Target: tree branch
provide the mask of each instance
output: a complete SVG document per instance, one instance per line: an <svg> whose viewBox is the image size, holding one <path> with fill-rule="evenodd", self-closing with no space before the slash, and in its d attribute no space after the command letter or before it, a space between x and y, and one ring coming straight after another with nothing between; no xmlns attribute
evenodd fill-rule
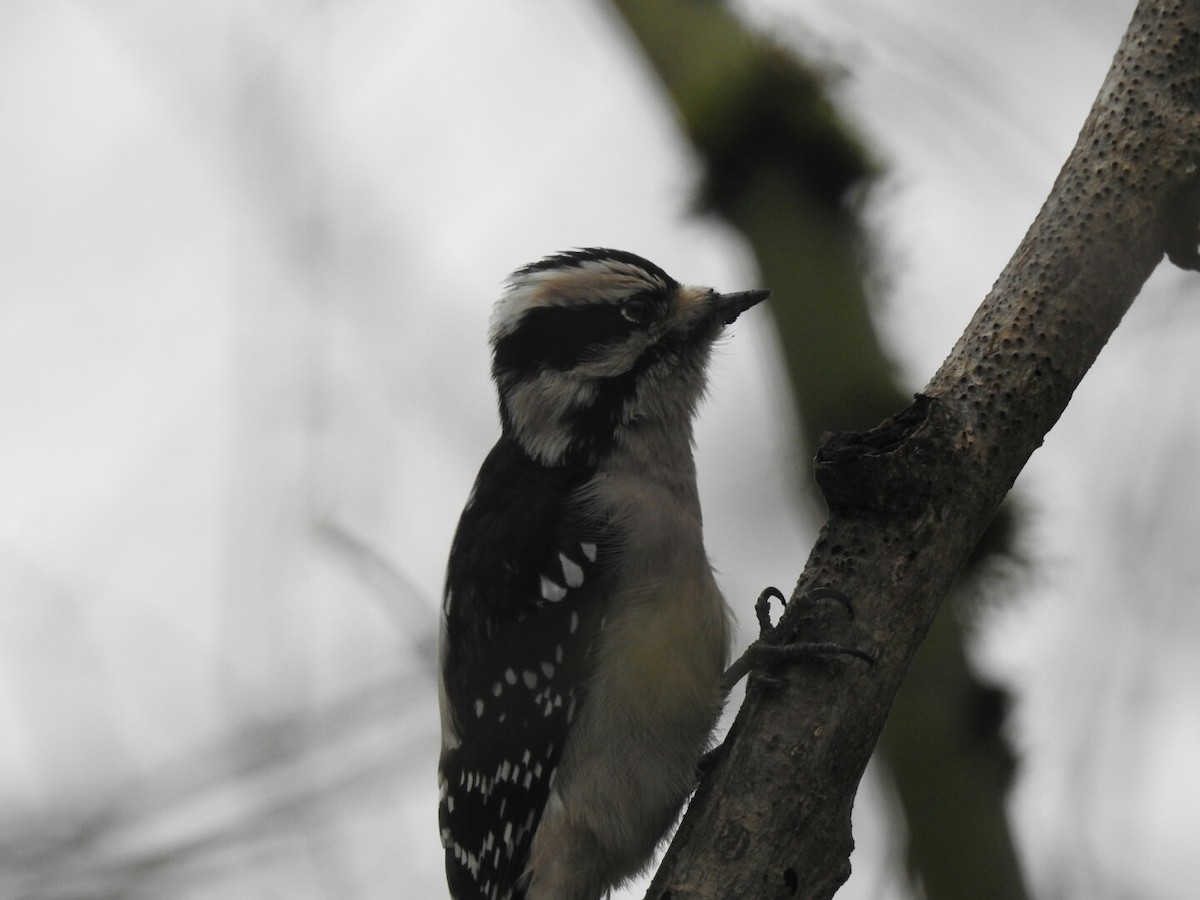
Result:
<svg viewBox="0 0 1200 900"><path fill-rule="evenodd" d="M832 612L809 620L803 632L854 644L877 656L874 667L843 659L799 663L787 668L784 688L752 687L731 731L722 761L701 786L647 896L657 898L831 897L849 874L850 814L855 791L907 667L958 571L1023 466L1064 410L1075 388L1165 252L1182 265L1195 266L1200 173L1200 2L1196 0L1141 0L1077 143L1034 224L945 363L913 405L870 432L834 434L818 451L816 475L831 512L793 596L818 586L834 586L855 600L859 618L852 628Z"/></svg>

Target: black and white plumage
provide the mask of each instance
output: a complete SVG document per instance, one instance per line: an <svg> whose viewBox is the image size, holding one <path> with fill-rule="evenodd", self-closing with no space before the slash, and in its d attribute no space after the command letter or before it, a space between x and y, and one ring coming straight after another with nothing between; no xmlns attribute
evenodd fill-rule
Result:
<svg viewBox="0 0 1200 900"><path fill-rule="evenodd" d="M652 263L622 250L584 249L552 256L514 272L492 315L491 339L503 434L482 466L452 544L444 601L440 651L443 746L440 764L440 824L451 894L457 900L592 900L644 867L691 789L721 703L719 681L728 656L728 612L705 555L692 452L692 416L700 398L711 345L727 324L769 292L730 294L681 285Z"/></svg>

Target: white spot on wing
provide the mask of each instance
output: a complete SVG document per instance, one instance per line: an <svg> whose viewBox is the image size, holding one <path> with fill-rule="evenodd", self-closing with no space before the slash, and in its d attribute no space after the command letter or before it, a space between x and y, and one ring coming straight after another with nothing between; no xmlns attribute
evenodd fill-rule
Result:
<svg viewBox="0 0 1200 900"><path fill-rule="evenodd" d="M595 562L597 554L597 544L589 542L584 542L579 545L581 550L587 559L591 562Z"/></svg>
<svg viewBox="0 0 1200 900"><path fill-rule="evenodd" d="M582 585L584 580L584 574L581 566L580 566L560 552L559 558L566 583L569 588L576 588Z"/></svg>
<svg viewBox="0 0 1200 900"><path fill-rule="evenodd" d="M549 602L559 602L567 595L567 588L558 584L543 574L540 580L542 598Z"/></svg>

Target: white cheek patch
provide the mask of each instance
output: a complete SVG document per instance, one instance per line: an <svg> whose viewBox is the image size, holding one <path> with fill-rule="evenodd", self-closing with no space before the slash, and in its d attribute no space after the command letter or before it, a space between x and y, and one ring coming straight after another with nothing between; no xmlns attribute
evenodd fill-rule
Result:
<svg viewBox="0 0 1200 900"><path fill-rule="evenodd" d="M545 371L530 379L513 385L505 395L506 408L516 434L530 455L546 463L555 463L565 455L574 437L570 424L564 420L568 415L593 403L598 392L595 384L563 372Z"/></svg>

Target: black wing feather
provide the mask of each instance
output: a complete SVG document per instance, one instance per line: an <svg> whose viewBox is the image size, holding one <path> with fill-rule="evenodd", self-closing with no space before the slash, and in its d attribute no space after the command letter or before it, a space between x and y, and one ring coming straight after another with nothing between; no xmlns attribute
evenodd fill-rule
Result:
<svg viewBox="0 0 1200 900"><path fill-rule="evenodd" d="M549 794L570 721L583 703L588 661L587 639L604 585L604 562L611 543L603 523L585 520L568 499L594 474L586 467L547 468L531 460L512 439L502 438L484 463L452 545L445 604L443 682L459 746L445 749L440 764L442 791L439 814L451 892L455 900L523 898L517 883L527 866L530 844Z"/></svg>

